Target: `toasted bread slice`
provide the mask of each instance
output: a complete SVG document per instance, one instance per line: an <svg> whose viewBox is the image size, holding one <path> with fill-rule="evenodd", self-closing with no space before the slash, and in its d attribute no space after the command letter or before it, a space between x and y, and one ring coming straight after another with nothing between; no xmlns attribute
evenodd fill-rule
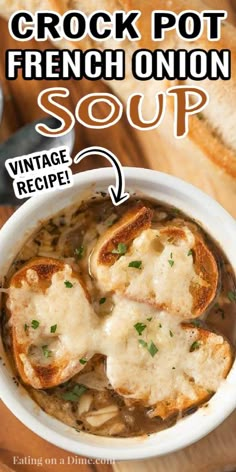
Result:
<svg viewBox="0 0 236 472"><path fill-rule="evenodd" d="M107 358L107 375L113 388L130 403L137 402L146 407L150 407L149 416L159 416L163 419L204 402L218 389L222 380L227 376L233 361L233 354L230 344L220 335L190 324L184 324L166 312L161 312L142 304L121 299L117 303L109 324L109 331L112 337L116 337L116 352Z"/></svg>
<svg viewBox="0 0 236 472"><path fill-rule="evenodd" d="M98 286L103 290L109 290L123 294L133 300L147 303L188 319L200 316L206 309L215 296L218 283L218 273L217 264L213 255L195 226L189 226L183 221L179 220L174 223L151 230L151 212L145 208L141 208L132 214L128 214L119 222L107 231L98 241L91 258L91 271L97 280Z"/></svg>
<svg viewBox="0 0 236 472"><path fill-rule="evenodd" d="M125 213L125 215L116 223L111 227L100 237L91 257L91 270L96 274L99 265L108 267L114 264L119 259L120 255L118 251L120 244L124 244L128 247L136 237L140 235L142 231L150 227L153 213L152 210L142 205L133 208Z"/></svg>
<svg viewBox="0 0 236 472"><path fill-rule="evenodd" d="M86 349L90 345L88 337L96 323L97 318L90 304L88 294L78 275L73 272L70 266L58 260L49 258L37 258L26 264L22 269L15 273L10 281L9 292L7 299L7 308L12 328L12 341L13 353L18 371L23 381L35 388L50 388L64 382L82 369L85 363L79 359L88 359L94 354Z"/></svg>

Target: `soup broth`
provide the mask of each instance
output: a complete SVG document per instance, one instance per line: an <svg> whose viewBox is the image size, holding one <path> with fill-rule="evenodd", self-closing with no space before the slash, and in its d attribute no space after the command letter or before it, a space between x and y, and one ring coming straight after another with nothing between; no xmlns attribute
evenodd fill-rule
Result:
<svg viewBox="0 0 236 472"><path fill-rule="evenodd" d="M75 272L82 278L88 290L95 313L102 318L111 316L114 308L114 294L101 292L90 272L90 257L97 240L107 229L112 227L126 211L140 203L153 210L152 228L167 224L181 221L196 225L216 259L219 271L219 283L215 298L206 311L199 319L195 319L194 323L220 333L228 339L234 347L236 339L235 321L236 313L236 283L233 269L219 246L199 225L177 209L155 201L133 197L119 207L114 207L106 194L98 194L77 206L65 209L41 225L24 245L13 262L7 275L6 287L13 274L21 268L26 262L35 257L48 257L62 260L70 264ZM26 386L30 395L44 411L79 431L84 431L98 435L121 437L129 437L152 433L172 425L181 415L178 413L164 420L157 416L152 416L152 408L143 406L140 402L131 400L114 391L106 374L106 356L96 353L84 366L83 370L66 382L51 389L39 390ZM7 317L3 315L3 327L2 331L6 349L11 359L11 344ZM199 405L195 406L181 414L192 413Z"/></svg>

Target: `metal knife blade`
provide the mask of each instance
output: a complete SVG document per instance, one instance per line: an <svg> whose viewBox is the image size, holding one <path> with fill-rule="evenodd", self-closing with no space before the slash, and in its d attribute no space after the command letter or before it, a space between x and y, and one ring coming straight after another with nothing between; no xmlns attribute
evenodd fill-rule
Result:
<svg viewBox="0 0 236 472"><path fill-rule="evenodd" d="M35 129L36 123L43 123L53 129L59 128L60 122L55 118L51 117L47 117L26 125L11 136L7 141L0 145L0 205L21 205L26 200L20 200L15 197L12 185L12 180L8 174L5 167L5 161L9 158L25 155L50 149L61 146L68 146L71 154L74 143L74 130L72 130L66 135L59 137L45 137L39 134Z"/></svg>

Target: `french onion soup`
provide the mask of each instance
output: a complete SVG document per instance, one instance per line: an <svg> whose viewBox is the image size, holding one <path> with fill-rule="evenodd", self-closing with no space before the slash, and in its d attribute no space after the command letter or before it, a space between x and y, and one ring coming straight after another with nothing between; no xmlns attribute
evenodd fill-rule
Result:
<svg viewBox="0 0 236 472"><path fill-rule="evenodd" d="M114 207L107 194L97 194L88 200L62 211L42 224L24 245L11 265L3 288L2 333L5 347L18 380L26 387L30 395L44 411L77 430L105 436L128 437L153 433L171 425L184 415L207 403L227 376L234 359L236 300L236 284L232 268L218 244L194 221L177 209L155 201L133 197L119 207Z"/></svg>

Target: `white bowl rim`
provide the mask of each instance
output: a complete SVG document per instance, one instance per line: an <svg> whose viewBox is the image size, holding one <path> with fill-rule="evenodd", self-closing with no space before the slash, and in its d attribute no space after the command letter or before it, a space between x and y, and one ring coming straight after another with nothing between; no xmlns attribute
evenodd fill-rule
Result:
<svg viewBox="0 0 236 472"><path fill-rule="evenodd" d="M61 423L42 412L33 414L26 405L33 402L28 398L23 401L7 380L2 365L0 364L0 396L5 404L20 421L39 436L59 447L73 453L98 459L113 460L132 460L143 459L170 453L187 446L197 441L217 427L236 407L236 361L233 366L228 377L210 401L208 408L199 408L197 412L179 421L172 427L154 434L147 438L129 438L125 439L96 437L85 433L81 434L74 439L56 430L61 428ZM213 218L215 213L217 219L215 228L219 230L213 235L218 239L219 234L223 232L220 223L224 221L224 231L228 232L229 239L235 236L236 224L233 218L214 200L195 187L175 177L159 172L146 169L123 167L127 183L134 188L147 188L146 194L152 195L148 188L154 186L164 188L171 193L161 200L168 202L172 191L184 197L183 206L189 200L190 204L192 200ZM31 212L39 213L43 206L54 200L56 196L62 195L61 189L30 199L14 213L0 231L0 240L3 252L10 234L22 225L23 218ZM74 186L68 190L71 195L80 184L85 188L96 182L102 186L113 179L114 173L112 168L103 168L79 173L74 176ZM236 268L236 257L230 249L226 248L232 257L234 269ZM199 218L205 227L209 224L205 215L203 219ZM158 190L153 191L157 196Z"/></svg>

